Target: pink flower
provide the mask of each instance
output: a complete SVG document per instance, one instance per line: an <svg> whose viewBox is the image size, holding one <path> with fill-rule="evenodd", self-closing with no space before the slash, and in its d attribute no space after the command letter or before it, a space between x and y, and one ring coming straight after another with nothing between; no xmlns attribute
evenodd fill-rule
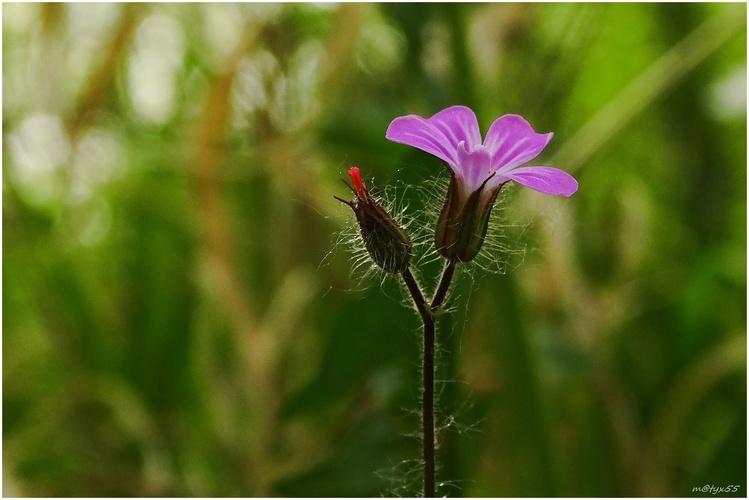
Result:
<svg viewBox="0 0 749 500"><path fill-rule="evenodd" d="M423 150L445 161L466 195L483 187L487 192L499 185L512 180L545 194L570 196L578 190L578 183L572 176L558 169L546 166L519 166L537 157L551 139L554 133L537 134L527 121L518 115L504 115L494 121L482 142L477 118L472 110L463 106L452 106L427 119L413 114L393 119L385 135L387 139Z"/></svg>
<svg viewBox="0 0 749 500"><path fill-rule="evenodd" d="M551 140L553 133L537 134L527 121L518 115L504 115L495 120L482 141L477 119L473 111L465 106L452 106L427 119L416 115L409 115L393 119L386 133L386 139L423 150L441 159L447 164L452 177L445 205L439 220L435 238L438 251L446 258L464 262L471 261L478 253L485 237L490 212L499 190L507 182L514 181L546 194L570 196L578 190L578 183L572 176L561 170L546 166L520 166L536 157Z"/></svg>

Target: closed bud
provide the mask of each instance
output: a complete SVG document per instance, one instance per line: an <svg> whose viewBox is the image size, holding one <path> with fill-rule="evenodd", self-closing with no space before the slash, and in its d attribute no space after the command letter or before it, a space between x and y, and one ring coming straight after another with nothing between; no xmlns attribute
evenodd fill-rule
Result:
<svg viewBox="0 0 749 500"><path fill-rule="evenodd" d="M350 202L337 197L334 197L352 208L355 214L364 244L370 256L377 265L386 271L392 273L402 273L409 267L412 251L412 244L410 239L404 231L380 205L370 195L361 178L360 169L355 166L349 169L348 173L353 183L353 187L344 181L347 186L351 189L355 196L354 200Z"/></svg>

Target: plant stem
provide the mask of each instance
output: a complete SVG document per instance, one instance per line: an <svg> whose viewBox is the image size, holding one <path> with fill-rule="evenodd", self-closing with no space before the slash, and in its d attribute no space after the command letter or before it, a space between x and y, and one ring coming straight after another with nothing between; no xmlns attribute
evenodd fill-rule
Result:
<svg viewBox="0 0 749 500"><path fill-rule="evenodd" d="M435 342L435 327L434 318L428 308L423 295L409 267L402 274L423 323L424 329L423 362L422 413L423 451L424 472L423 483L423 497L430 498L435 497L435 448L434 425L434 364Z"/></svg>
<svg viewBox="0 0 749 500"><path fill-rule="evenodd" d="M431 312L436 312L442 306L452 280L456 264L451 260L447 260L440 282L433 298L430 308Z"/></svg>
<svg viewBox="0 0 749 500"><path fill-rule="evenodd" d="M457 443L455 433L447 433L439 438L439 453L436 458L440 463L441 474L448 478L455 478L460 477ZM431 303L430 309L435 318L435 323L440 316L441 326L450 325L451 318L441 318L440 312L445 301L456 267L456 261L447 260L445 264L440 280ZM440 340L440 371L438 377L448 381L457 380L456 339L454 335L443 335ZM453 413L457 398L458 384L448 382L440 391L440 406L443 412ZM444 324L445 320L448 320L448 324Z"/></svg>
<svg viewBox="0 0 749 500"><path fill-rule="evenodd" d="M424 472L423 483L423 495L426 499L435 497L435 433L434 400L435 352L435 319L433 312L439 309L444 301L455 269L455 262L448 261L434 297L429 307L414 276L408 267L402 274L403 278L421 318L424 326L422 375L423 379L422 394L422 419Z"/></svg>

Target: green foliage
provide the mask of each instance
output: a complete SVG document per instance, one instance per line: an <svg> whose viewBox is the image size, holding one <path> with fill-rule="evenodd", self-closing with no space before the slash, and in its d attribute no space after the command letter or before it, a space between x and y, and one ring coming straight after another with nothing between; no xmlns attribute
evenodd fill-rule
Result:
<svg viewBox="0 0 749 500"><path fill-rule="evenodd" d="M693 487L741 485L734 496L746 496L746 7L737 4L3 4L3 493L28 496L413 496L418 490L419 320L396 281L377 274L361 280L340 238L355 221L334 197L350 195L339 180L350 165L358 165L373 192L393 192L420 224L443 196L433 185L445 173L434 157L384 140L388 122L411 112L427 116L455 103L473 106L484 129L500 114L521 113L540 131L556 132L541 162L574 173L581 187L571 199L541 197L518 188L502 199L491 223L506 226L502 243L526 258L500 277L466 265L438 325L439 359L440 493L451 496L711 496ZM424 286L431 291L439 268L421 244ZM410 228L422 241L429 230Z"/></svg>

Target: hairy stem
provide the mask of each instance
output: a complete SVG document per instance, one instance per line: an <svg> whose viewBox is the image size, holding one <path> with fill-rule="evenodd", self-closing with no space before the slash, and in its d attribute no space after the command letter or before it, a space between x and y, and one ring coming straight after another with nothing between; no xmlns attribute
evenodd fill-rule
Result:
<svg viewBox="0 0 749 500"><path fill-rule="evenodd" d="M434 380L435 324L434 319L419 286L414 277L409 267L402 274L404 280L412 297L423 323L424 329L422 406L423 458L424 465L423 494L425 498L435 497L435 451L434 420Z"/></svg>
<svg viewBox="0 0 749 500"><path fill-rule="evenodd" d="M445 299L452 280L456 264L454 260L448 260L443 271L440 281L430 306L431 312L435 312L440 309Z"/></svg>
<svg viewBox="0 0 749 500"><path fill-rule="evenodd" d="M441 279L430 306L429 307L419 286L409 267L401 274L412 297L415 306L422 320L424 329L422 375L423 379L422 394L422 421L424 474L423 481L423 494L425 498L435 497L435 432L434 399L435 355L435 318L432 312L439 309L444 301L454 273L455 265L454 261L448 261L443 272Z"/></svg>
<svg viewBox="0 0 749 500"><path fill-rule="evenodd" d="M438 458L441 464L441 470L445 477L459 477L458 450L454 433L449 433L440 438L440 454ZM442 336L440 343L442 354L440 361L441 377L449 381L457 379L456 354L456 341L454 335ZM436 320L448 293L456 266L456 261L447 259L440 280L431 303L430 309ZM440 390L441 397L448 406L442 408L443 412L446 410L450 412L455 409L452 406L458 398L456 384L448 383Z"/></svg>

